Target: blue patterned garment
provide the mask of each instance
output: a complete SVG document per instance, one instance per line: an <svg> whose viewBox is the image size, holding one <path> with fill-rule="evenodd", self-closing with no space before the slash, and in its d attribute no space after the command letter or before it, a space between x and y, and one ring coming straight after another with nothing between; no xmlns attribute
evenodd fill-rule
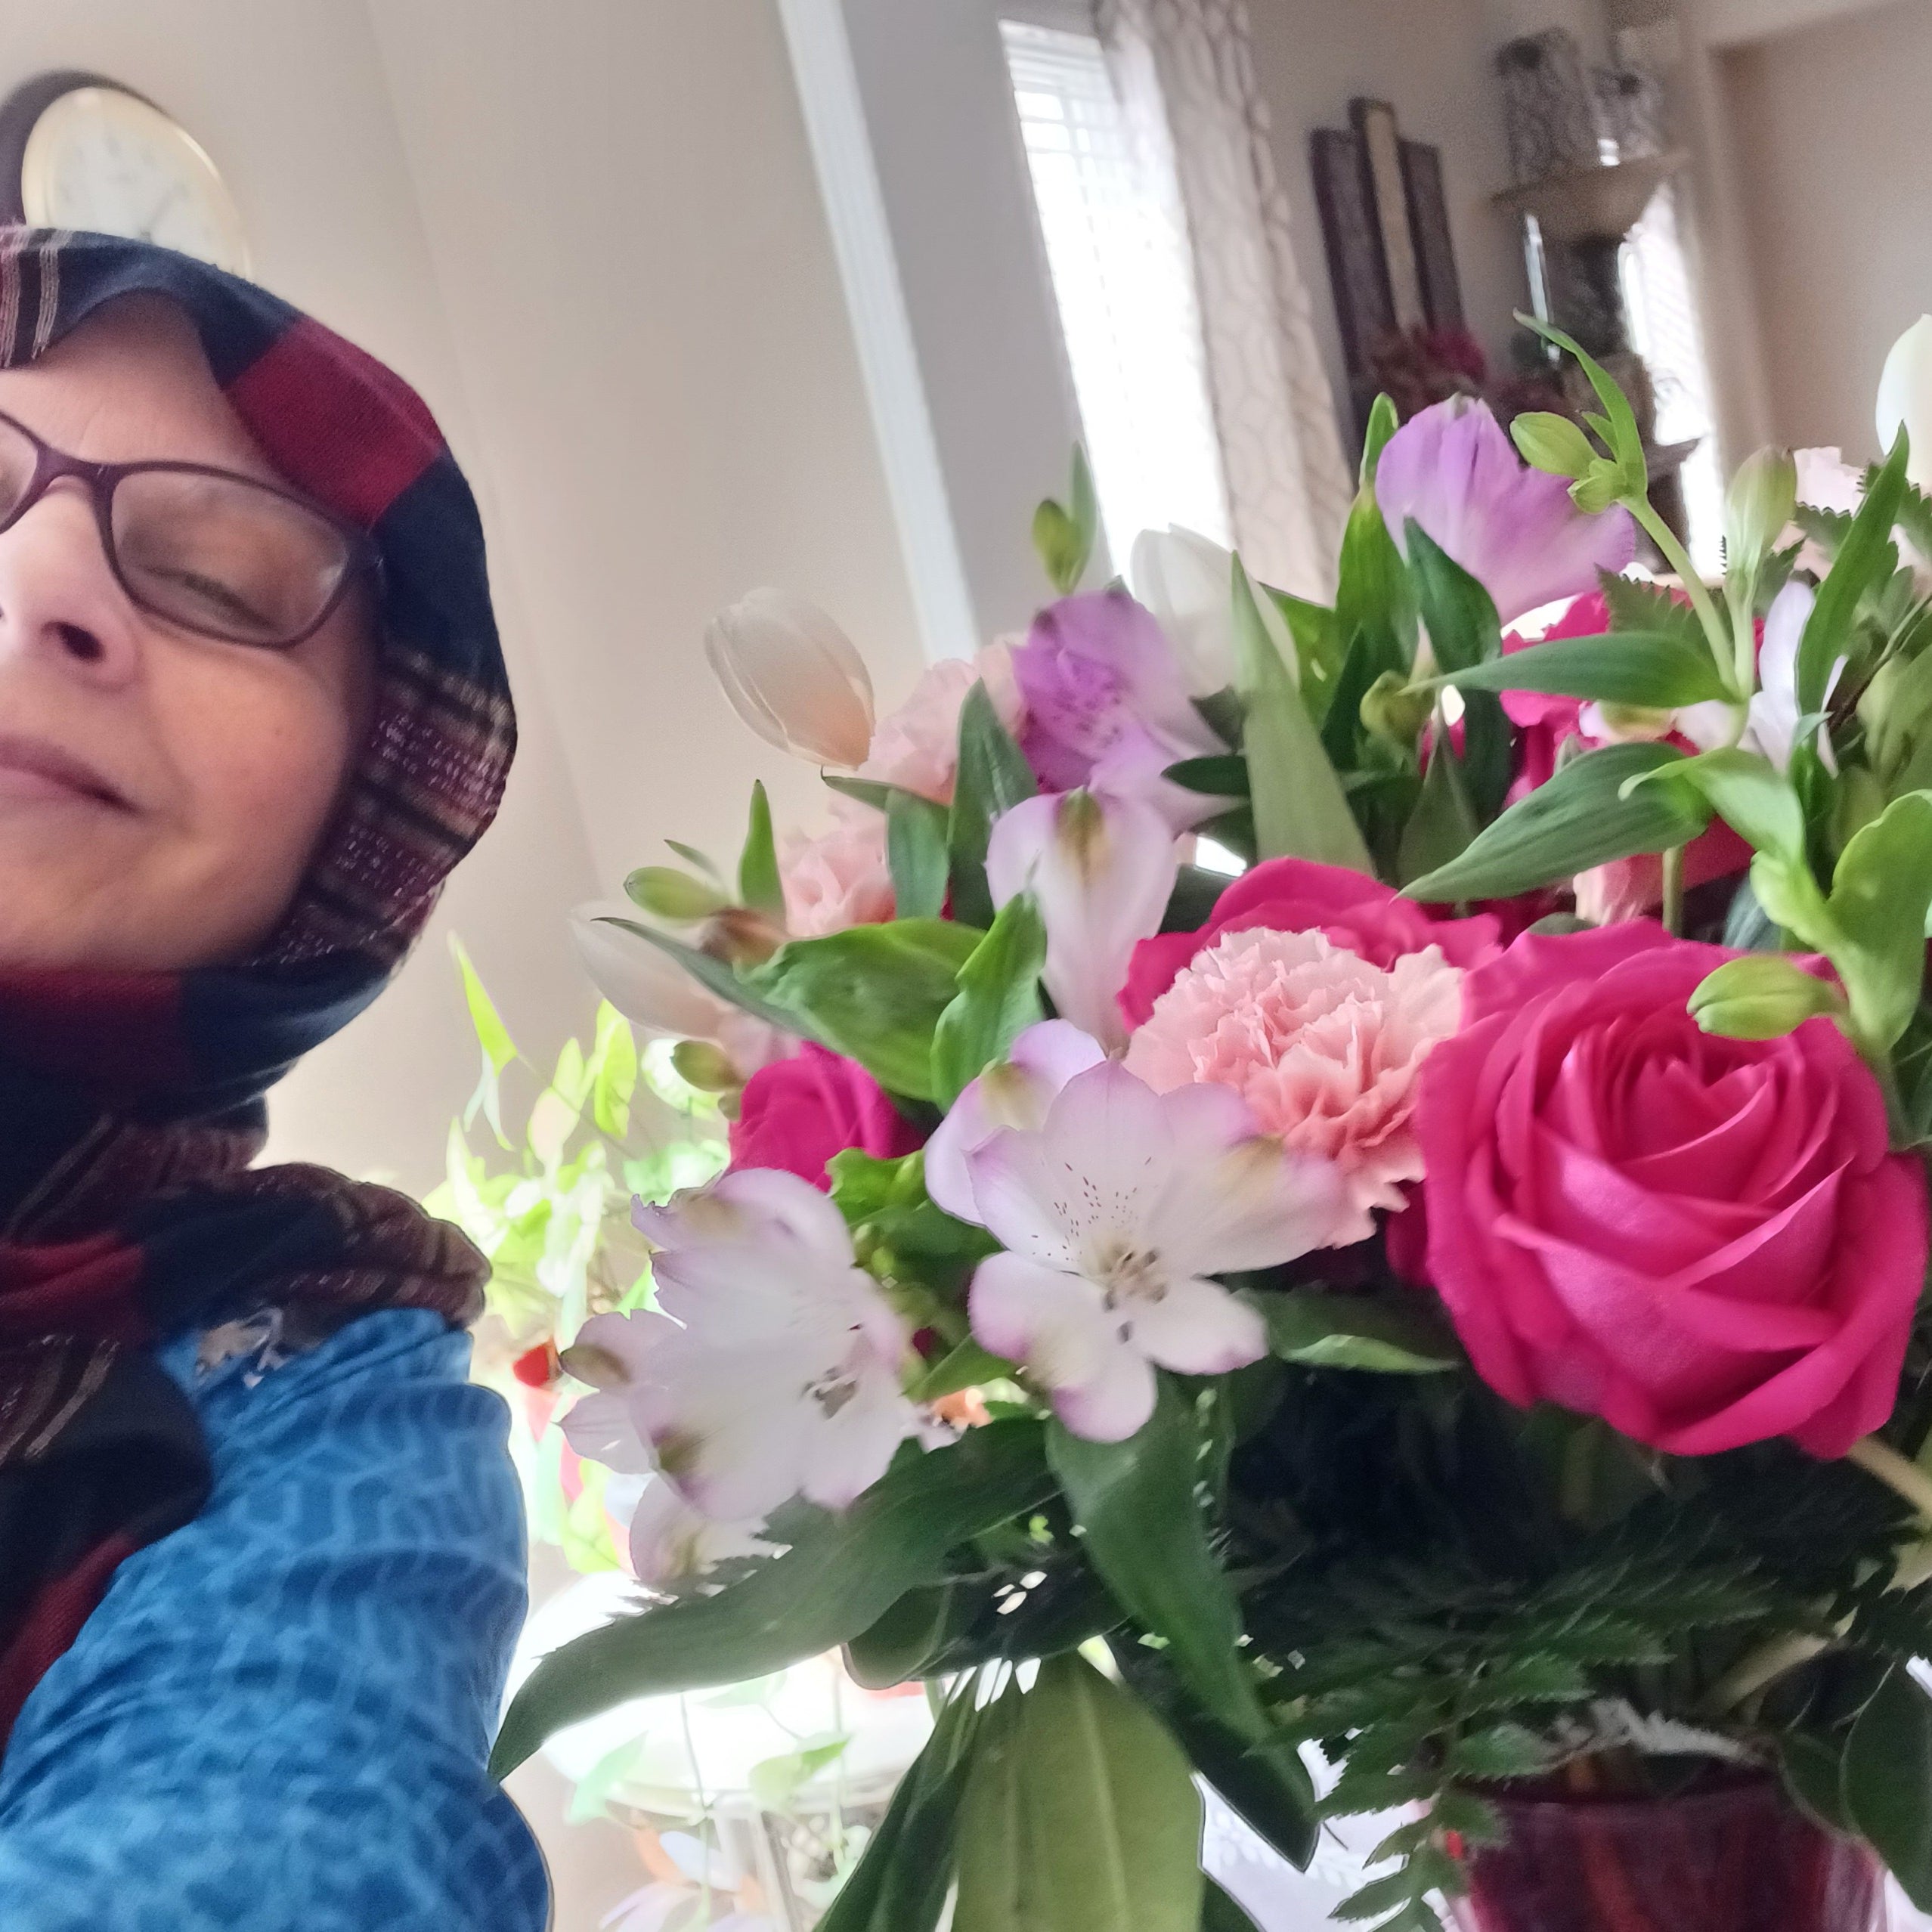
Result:
<svg viewBox="0 0 1932 1932"><path fill-rule="evenodd" d="M0 1928L25 1932L541 1932L547 1916L547 1880L528 1827L483 1769L509 1656L525 1608L524 1530L500 1398L465 1382L469 1341L428 1311L393 1310L361 1318L319 1348L260 1373L261 1356L239 1356L199 1374L196 1336L171 1344L159 1360L197 1406L215 1462L213 1497L194 1522L122 1563L101 1606L29 1698L0 1764Z"/></svg>

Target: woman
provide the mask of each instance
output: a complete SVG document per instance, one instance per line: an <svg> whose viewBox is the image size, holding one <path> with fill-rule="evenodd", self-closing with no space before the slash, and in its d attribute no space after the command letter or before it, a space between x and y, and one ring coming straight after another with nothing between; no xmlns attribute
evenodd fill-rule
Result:
<svg viewBox="0 0 1932 1932"><path fill-rule="evenodd" d="M480 1259L403 1197L313 1168L256 1169L267 1088L373 999L420 929L444 875L493 816L514 740L474 505L426 409L392 374L262 291L166 251L106 237L0 233L0 1916L8 1932L431 1932L540 1927L546 1888L534 1844L482 1764L523 1600L522 1534L500 1402L463 1380Z"/></svg>

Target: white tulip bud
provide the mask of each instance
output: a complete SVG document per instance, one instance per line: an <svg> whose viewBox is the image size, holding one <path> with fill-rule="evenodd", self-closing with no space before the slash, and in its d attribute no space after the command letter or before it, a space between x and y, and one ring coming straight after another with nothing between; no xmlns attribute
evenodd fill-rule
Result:
<svg viewBox="0 0 1932 1932"><path fill-rule="evenodd" d="M1192 531L1177 526L1164 531L1144 531L1134 543L1129 572L1135 596L1157 618L1175 651L1193 696L1206 696L1227 689L1236 681L1232 591L1232 556L1227 549Z"/></svg>
<svg viewBox="0 0 1932 1932"><path fill-rule="evenodd" d="M1890 451L1902 426L1909 435L1911 448L1907 474L1921 490L1932 490L1932 315L1924 315L1897 339L1887 357L1878 387L1875 418L1881 450Z"/></svg>
<svg viewBox="0 0 1932 1932"><path fill-rule="evenodd" d="M760 737L777 748L820 764L856 769L868 757L874 723L872 689L866 666L851 642L828 615L809 602L776 590L756 590L720 615L705 633L705 650L710 664L734 711Z"/></svg>

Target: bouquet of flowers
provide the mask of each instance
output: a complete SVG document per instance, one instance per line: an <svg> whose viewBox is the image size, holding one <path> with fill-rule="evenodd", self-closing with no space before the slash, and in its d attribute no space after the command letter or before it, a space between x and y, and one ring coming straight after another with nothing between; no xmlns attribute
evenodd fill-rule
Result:
<svg viewBox="0 0 1932 1932"><path fill-rule="evenodd" d="M1932 1648L1932 1327L1924 1323L1932 1014L1923 995L1932 882L1932 506L1909 480L1907 436L1867 475L1762 452L1732 485L1723 579L1705 583L1649 504L1637 424L1615 383L1565 338L1600 411L1496 421L1467 398L1371 426L1330 608L1266 588L1196 538L1144 538L1125 589L1082 593L1095 522L1085 475L1034 527L1058 597L1021 640L930 671L906 706L875 725L864 666L828 619L766 593L721 618L707 646L733 704L764 737L825 766L831 828L779 839L760 789L733 881L689 849L629 881L636 909L582 927L593 974L734 1116L729 1171L635 1218L655 1252L651 1304L591 1320L562 1360L582 1394L563 1425L579 1451L672 1497L634 1555L650 1600L544 1661L507 1714L497 1761L513 1766L554 1728L633 1696L752 1677L839 1646L864 1683L926 1682L937 1729L825 1925L841 1932L1187 1932L1247 1922L1199 1869L1199 1777L1288 1858L1305 1862L1324 1818L1394 1813L1347 1917L1413 1932L1472 1889L1484 1927L1805 1924L1863 1924L1878 1855L1918 1900L1932 1899L1932 1702L1907 1667ZM1654 1834L1646 1874L1590 1832L1560 1859L1563 1889L1596 1905L1518 1920L1532 1800L1741 1800L1765 1814L1723 1853L1727 1917ZM1674 565L1674 583L1627 576L1639 525Z"/></svg>

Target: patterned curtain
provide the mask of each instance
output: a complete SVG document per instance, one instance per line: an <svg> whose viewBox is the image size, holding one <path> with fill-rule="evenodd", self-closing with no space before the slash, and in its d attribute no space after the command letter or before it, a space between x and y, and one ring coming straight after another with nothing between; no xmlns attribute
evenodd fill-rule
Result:
<svg viewBox="0 0 1932 1932"><path fill-rule="evenodd" d="M1262 581L1326 602L1333 592L1333 564L1354 488L1311 324L1309 296L1296 265L1288 204L1275 172L1266 110L1255 84L1246 0L1098 0L1098 23L1122 97L1144 138L1166 147L1192 246L1209 387L1225 463L1234 537L1249 568Z"/></svg>

